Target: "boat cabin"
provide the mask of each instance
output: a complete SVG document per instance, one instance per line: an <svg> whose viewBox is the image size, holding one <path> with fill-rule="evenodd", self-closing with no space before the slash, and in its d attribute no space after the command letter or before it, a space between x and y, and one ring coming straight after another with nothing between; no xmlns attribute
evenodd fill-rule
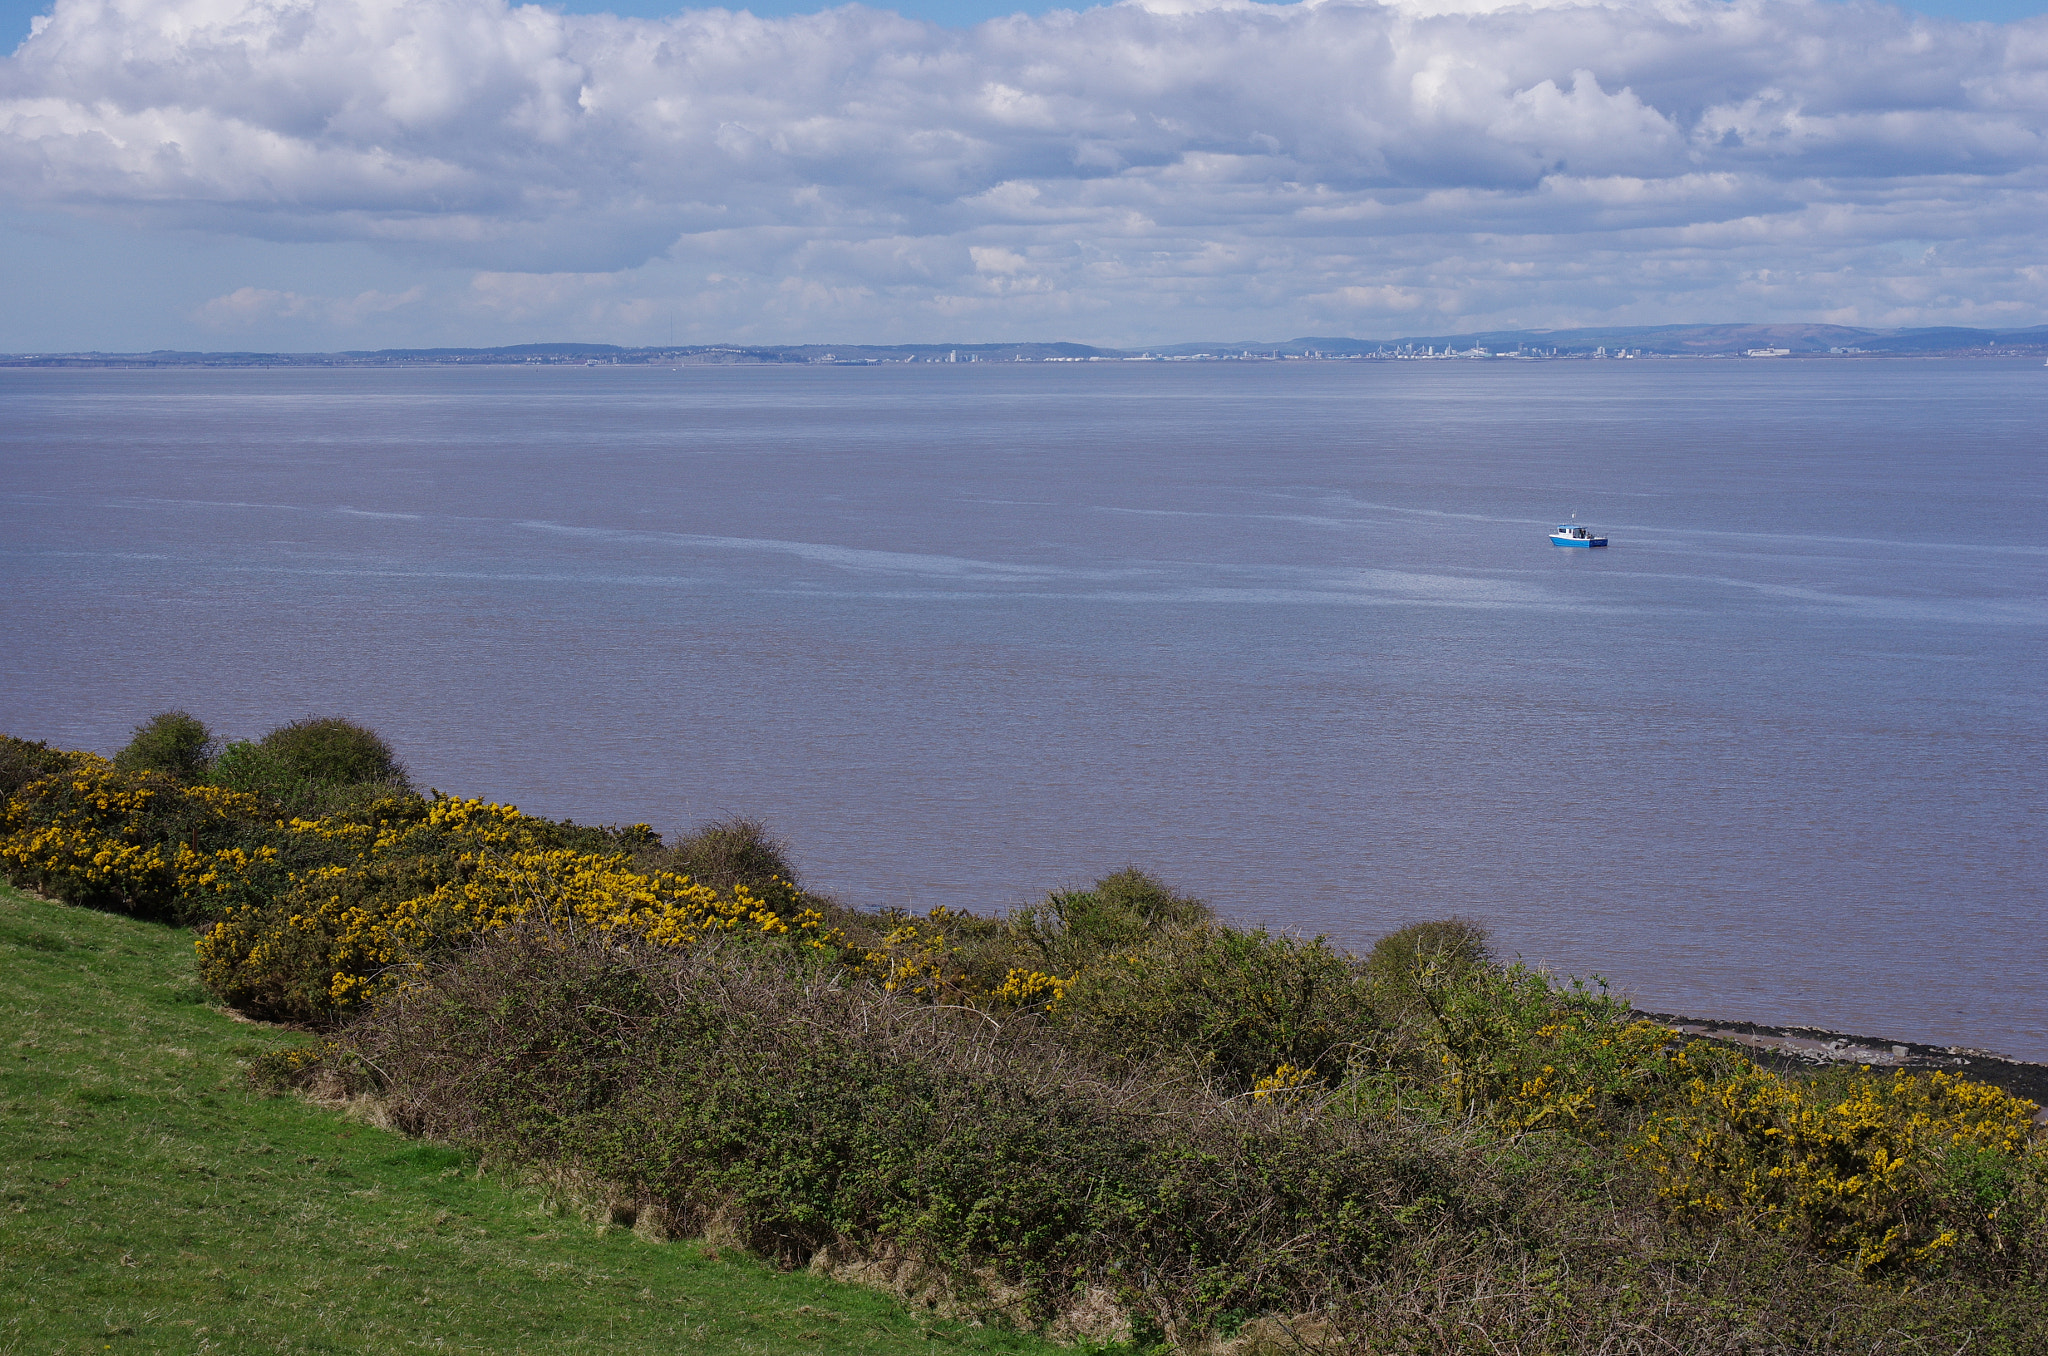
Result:
<svg viewBox="0 0 2048 1356"><path fill-rule="evenodd" d="M1549 538L1555 545L1583 547L1605 547L1608 541L1605 537L1593 535L1585 526L1573 522L1559 525Z"/></svg>

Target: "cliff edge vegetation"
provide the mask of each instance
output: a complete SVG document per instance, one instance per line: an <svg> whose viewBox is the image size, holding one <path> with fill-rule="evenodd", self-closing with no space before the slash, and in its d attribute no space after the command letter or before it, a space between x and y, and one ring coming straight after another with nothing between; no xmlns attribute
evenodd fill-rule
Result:
<svg viewBox="0 0 2048 1356"><path fill-rule="evenodd" d="M261 1084L374 1107L386 1123L568 1189L589 1208L652 1237L709 1239L766 1261L891 1288L929 1310L1054 1339L1208 1351L2048 1351L2048 1154L2032 1103L1948 1074L1782 1073L1641 1019L1602 989L1498 961L1478 928L1456 919L1416 923L1357 957L1319 940L1233 927L1145 873L1130 869L1008 915L848 911L805 889L761 826L730 820L668 842L644 825L586 827L412 789L394 758L316 763L303 751L376 739L332 721L318 739L272 737L216 751L204 728L108 760L11 739L0 750L0 863L17 884L68 902L192 926L201 981L219 1002L319 1034L254 1061Z"/></svg>

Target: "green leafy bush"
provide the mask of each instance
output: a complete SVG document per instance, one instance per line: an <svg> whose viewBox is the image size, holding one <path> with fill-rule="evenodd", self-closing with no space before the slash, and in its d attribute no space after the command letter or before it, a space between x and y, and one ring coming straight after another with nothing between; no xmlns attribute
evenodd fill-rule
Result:
<svg viewBox="0 0 2048 1356"><path fill-rule="evenodd" d="M289 764L254 741L238 740L226 744L209 768L209 782L224 788L260 797L296 811L311 808L309 802L315 788L310 780Z"/></svg>
<svg viewBox="0 0 2048 1356"><path fill-rule="evenodd" d="M869 989L849 989L755 951L705 951L665 956L586 945L545 929L507 929L349 1030L346 1048L387 1079L394 1112L416 1130L482 1143L518 1159L566 1164L660 1206L687 1231L714 1220L758 1251L796 1265L851 1239L902 1249L974 1277L1021 1319L1045 1320L1095 1285L1172 1333L1198 1333L1223 1312L1313 1306L1435 1224L1443 1196L1480 1164L1396 1125L1296 1117L1246 1102L1219 1102L1171 1081L1143 1087L1104 1081L1031 1022L999 1026ZM1512 1196L1488 1189L1461 1202L1516 1232Z"/></svg>
<svg viewBox="0 0 2048 1356"><path fill-rule="evenodd" d="M1050 973L1071 974L1158 937L1213 922L1213 912L1202 901L1176 893L1137 868L1126 868L1101 879L1089 890L1051 892L1044 904L1023 910L1009 920L1008 929L1018 943L1029 949L1034 966Z"/></svg>
<svg viewBox="0 0 2048 1356"><path fill-rule="evenodd" d="M407 774L388 743L373 731L337 716L301 719L269 732L256 746L290 774L306 782L345 786L376 784L402 790L411 789Z"/></svg>
<svg viewBox="0 0 2048 1356"><path fill-rule="evenodd" d="M175 709L158 714L134 729L132 740L113 757L114 766L124 771L155 771L186 781L196 781L205 776L217 751L217 742L204 723L187 711Z"/></svg>
<svg viewBox="0 0 2048 1356"><path fill-rule="evenodd" d="M1381 1008L1391 1013L1418 1013L1422 1007L1422 992L1427 985L1454 981L1489 964L1492 958L1485 929L1467 920L1454 918L1410 924L1378 939L1367 954L1363 969Z"/></svg>
<svg viewBox="0 0 2048 1356"><path fill-rule="evenodd" d="M198 944L205 982L250 1011L341 1029L332 1047L265 1068L265 1078L382 1093L402 1122L640 1195L683 1228L715 1225L788 1262L834 1256L920 1258L1020 1322L1107 1313L1183 1344L1216 1329L1241 1329L1251 1344L1348 1343L1360 1350L1591 1349L1604 1328L1654 1350L1863 1350L1882 1343L2019 1352L2048 1327L2048 1153L2029 1104L1961 1079L1787 1078L1640 1020L1606 990L1491 960L1481 930L1457 919L1402 928L1361 959L1314 940L1237 929L1134 869L1006 918L957 912L850 914L797 891L782 848L757 823L727 819L665 848L651 830L553 822L482 802L413 796L282 742L230 745L200 782L11 739L0 743L0 862L15 881L71 901L181 921L212 920ZM1859 1270L1909 1288L1862 1286Z"/></svg>
<svg viewBox="0 0 2048 1356"><path fill-rule="evenodd" d="M779 881L794 883L797 876L789 861L787 846L760 821L735 815L701 824L672 845L666 867L716 888L725 889L742 884L758 889Z"/></svg>
<svg viewBox="0 0 2048 1356"><path fill-rule="evenodd" d="M1056 968L1077 968L1109 953L1146 941L1162 931L1174 931L1214 921L1212 911L1201 901L1180 895L1137 868L1126 868L1098 880L1089 890L1052 891L1044 904L1020 911L1010 922L1019 937L1037 948L1045 961Z"/></svg>
<svg viewBox="0 0 2048 1356"><path fill-rule="evenodd" d="M311 718L280 727L256 741L232 741L222 748L205 772L210 783L272 801L287 814L310 817L364 810L389 797L413 794L404 768L386 742L374 732L339 718Z"/></svg>
<svg viewBox="0 0 2048 1356"><path fill-rule="evenodd" d="M1381 1029L1355 962L1323 942L1206 924L1170 934L1083 971L1069 984L1054 1013L1055 1026L1072 1045L1124 1062L1175 1063L1195 1070L1240 1093L1282 1064L1335 1079Z"/></svg>

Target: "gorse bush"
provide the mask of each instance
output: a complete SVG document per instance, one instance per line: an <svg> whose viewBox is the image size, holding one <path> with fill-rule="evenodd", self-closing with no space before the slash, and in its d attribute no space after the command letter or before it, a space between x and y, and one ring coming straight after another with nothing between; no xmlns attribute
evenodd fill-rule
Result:
<svg viewBox="0 0 2048 1356"><path fill-rule="evenodd" d="M1794 1082L1735 1058L1720 1075L1694 1077L1670 1106L1660 1109L1628 1151L1659 1176L1663 1196L1686 1214L1740 1221L1790 1236L1863 1272L1934 1271L1952 1264L2038 1276L2048 1231L2048 1152L2032 1119L2036 1106L2000 1090L1943 1073L1878 1075L1867 1071Z"/></svg>
<svg viewBox="0 0 2048 1356"><path fill-rule="evenodd" d="M25 786L72 767L82 755L54 749L44 743L0 734L0 797L10 798Z"/></svg>
<svg viewBox="0 0 2048 1356"><path fill-rule="evenodd" d="M786 847L762 822L740 816L726 816L695 827L664 848L651 838L638 853L638 864L644 871L679 875L726 893L742 888L760 905L789 918L811 909L814 903L800 887Z"/></svg>
<svg viewBox="0 0 2048 1356"><path fill-rule="evenodd" d="M1640 1108L1659 1102L1690 1069L1668 1028L1630 1019L1628 1006L1599 987L1573 980L1561 984L1519 963L1427 975L1413 988L1423 1016L1410 1024L1408 1050L1423 1056L1420 1071L1435 1073L1454 1111L1490 1110L1518 1130L1550 1126L1605 1140L1635 1127Z"/></svg>
<svg viewBox="0 0 2048 1356"><path fill-rule="evenodd" d="M788 848L759 821L739 816L729 816L703 824L682 837L669 849L667 867L720 890L742 884L758 891L779 882L794 883L796 874L788 859Z"/></svg>
<svg viewBox="0 0 2048 1356"><path fill-rule="evenodd" d="M565 845L561 826L480 801L407 799L379 803L374 816L291 822L292 833L327 844L329 862L293 874L279 897L228 908L199 941L201 979L222 998L265 1016L317 1024L331 1023L417 976L427 962L494 930L528 919L664 947L688 947L707 935L739 929L825 948L841 940L815 909L784 917L740 885L722 892L674 873L640 871L628 850L590 851L589 829L570 835L584 842Z"/></svg>
<svg viewBox="0 0 2048 1356"><path fill-rule="evenodd" d="M54 754L22 741L11 741L5 752L22 771L0 815L0 862L13 882L72 903L181 923L213 918L232 908L259 909L284 897L297 874L345 860L341 838L292 813L273 785L238 786L215 775L243 745L232 745L194 780L154 767L124 767L92 753ZM425 815L428 802L375 785L355 789L359 812L345 823L358 829L381 814ZM137 741L152 758L163 751L149 739L191 750L190 731L171 713L139 728Z"/></svg>
<svg viewBox="0 0 2048 1356"><path fill-rule="evenodd" d="M158 771L124 771L94 754L74 754L61 769L20 786L0 811L0 864L15 883L70 903L170 921L188 921L206 914L213 901L264 870L277 853L262 843L261 805L252 797L210 786L186 784Z"/></svg>
<svg viewBox="0 0 2048 1356"><path fill-rule="evenodd" d="M97 755L63 753L17 739L0 746L0 769L14 783L0 818L0 863L14 882L71 902L172 921L212 923L200 941L203 977L227 1000L269 1016L317 1024L337 1020L426 960L487 930L536 913L665 945L684 945L705 930L746 926L777 934L832 935L794 887L770 876L759 894L741 882L719 890L645 863L662 857L660 839L646 826L580 826L521 815L510 807L411 794L382 739L342 720L316 720L285 727L258 743L232 743L192 781L152 767L122 768ZM206 736L175 711L140 726L129 762L169 761L162 751L204 748ZM758 827L722 822L686 842L723 835L738 876L758 871L768 839ZM731 849L752 827L753 857Z"/></svg>

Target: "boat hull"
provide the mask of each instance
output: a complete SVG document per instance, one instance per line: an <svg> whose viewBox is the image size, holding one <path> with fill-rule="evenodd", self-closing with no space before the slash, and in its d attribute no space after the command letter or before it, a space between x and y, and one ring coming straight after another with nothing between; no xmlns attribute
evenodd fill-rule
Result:
<svg viewBox="0 0 2048 1356"><path fill-rule="evenodd" d="M1568 547L1581 548L1606 547L1608 543L1606 538L1602 537L1574 538L1558 535L1552 535L1550 539L1555 545Z"/></svg>

